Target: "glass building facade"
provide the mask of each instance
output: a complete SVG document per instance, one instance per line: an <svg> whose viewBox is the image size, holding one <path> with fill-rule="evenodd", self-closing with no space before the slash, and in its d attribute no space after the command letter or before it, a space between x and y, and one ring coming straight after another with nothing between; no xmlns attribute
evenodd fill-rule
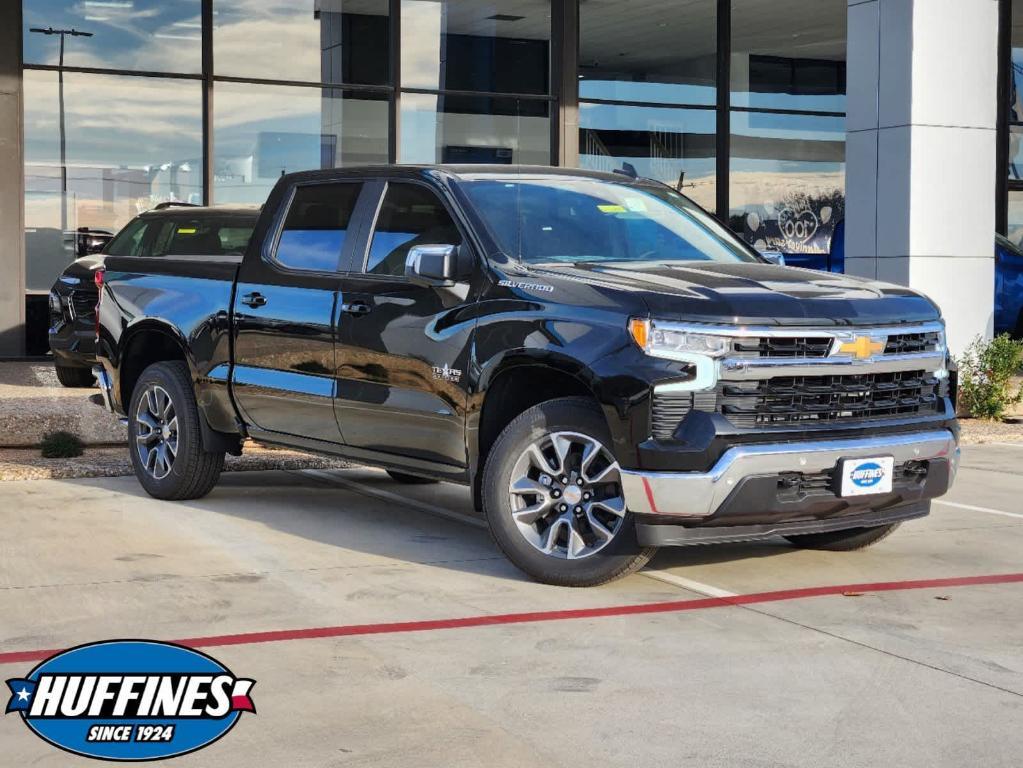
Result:
<svg viewBox="0 0 1023 768"><path fill-rule="evenodd" d="M42 298L72 254L72 234L79 226L115 231L138 213L165 201L258 206L282 172L370 163L532 163L610 170L625 166L681 189L758 248L796 254L828 254L835 225L844 217L847 1L843 0L645 0L633 4L607 0L159 0L36 0L22 2L26 290ZM1003 96L999 163L1007 170L998 187L998 227L1019 242L1023 229L1023 0L1002 0Z"/></svg>

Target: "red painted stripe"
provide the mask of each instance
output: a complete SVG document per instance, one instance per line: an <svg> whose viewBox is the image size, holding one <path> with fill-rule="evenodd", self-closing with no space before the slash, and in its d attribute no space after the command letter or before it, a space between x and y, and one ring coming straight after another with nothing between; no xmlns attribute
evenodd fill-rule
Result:
<svg viewBox="0 0 1023 768"><path fill-rule="evenodd" d="M323 638L469 628L511 624L663 613L774 602L855 592L859 593L948 588L1023 582L1023 572L966 577L865 583L799 588L725 597L715 597L591 608L487 615L458 618L386 623L347 625L188 638L172 641L183 646L201 648ZM58 653L61 649L0 652L0 664L37 661Z"/></svg>
<svg viewBox="0 0 1023 768"><path fill-rule="evenodd" d="M658 513L653 492L647 477L642 477L642 481L648 503L652 513Z"/></svg>

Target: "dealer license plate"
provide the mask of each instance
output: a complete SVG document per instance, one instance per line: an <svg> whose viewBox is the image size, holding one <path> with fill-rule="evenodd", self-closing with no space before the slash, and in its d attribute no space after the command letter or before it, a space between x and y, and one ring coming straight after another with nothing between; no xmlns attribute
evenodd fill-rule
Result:
<svg viewBox="0 0 1023 768"><path fill-rule="evenodd" d="M840 492L843 497L891 493L893 486L894 457L883 457L852 459L846 459L839 462L839 470L841 478Z"/></svg>

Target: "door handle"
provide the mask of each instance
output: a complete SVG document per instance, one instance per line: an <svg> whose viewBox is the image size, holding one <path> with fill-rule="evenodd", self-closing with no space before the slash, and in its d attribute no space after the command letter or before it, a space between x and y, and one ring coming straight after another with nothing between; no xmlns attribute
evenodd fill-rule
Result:
<svg viewBox="0 0 1023 768"><path fill-rule="evenodd" d="M359 301L355 302L347 303L342 303L341 308L342 312L354 315L367 315L371 310L370 305L364 302Z"/></svg>
<svg viewBox="0 0 1023 768"><path fill-rule="evenodd" d="M257 292L254 292L246 294L242 298L240 302L250 307L255 308L266 305L268 301L266 297Z"/></svg>

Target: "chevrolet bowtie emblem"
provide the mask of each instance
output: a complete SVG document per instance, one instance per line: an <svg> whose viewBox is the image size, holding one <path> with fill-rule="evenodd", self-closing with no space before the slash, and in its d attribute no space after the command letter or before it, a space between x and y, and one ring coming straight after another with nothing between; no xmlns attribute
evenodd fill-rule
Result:
<svg viewBox="0 0 1023 768"><path fill-rule="evenodd" d="M839 349L839 353L851 355L858 359L866 359L883 352L886 346L886 342L873 340L868 336L858 336L852 341L843 343Z"/></svg>

